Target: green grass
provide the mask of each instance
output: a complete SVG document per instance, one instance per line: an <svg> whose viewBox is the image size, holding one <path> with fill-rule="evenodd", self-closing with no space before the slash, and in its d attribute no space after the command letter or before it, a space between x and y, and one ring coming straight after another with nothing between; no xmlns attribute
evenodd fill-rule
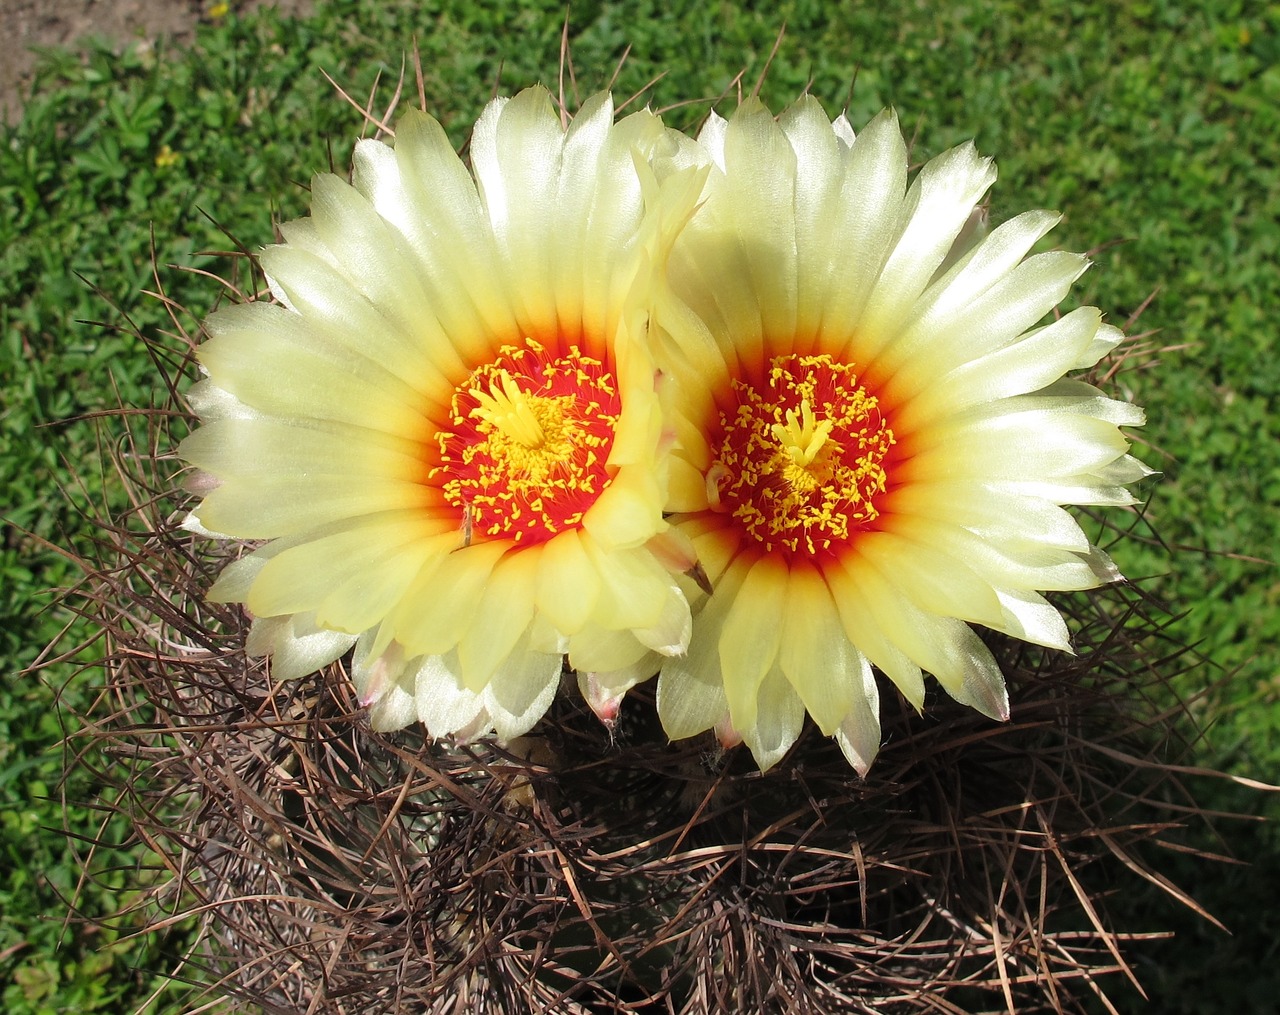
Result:
<svg viewBox="0 0 1280 1015"><path fill-rule="evenodd" d="M834 112L847 101L855 127L887 103L896 106L923 158L971 136L1000 163L994 217L1039 205L1067 212L1054 242L1076 250L1127 240L1101 253L1078 294L1122 322L1155 287L1161 292L1140 323L1182 350L1164 355L1158 368L1127 373L1123 382L1150 414L1143 457L1166 476L1154 489L1149 515L1166 546L1126 541L1115 552L1127 574L1162 576L1152 586L1183 618L1178 629L1215 662L1183 677L1184 692L1210 688L1198 708L1214 732L1200 759L1264 777L1280 772L1280 683L1273 646L1280 640L1280 580L1274 567L1242 558L1273 558L1280 498L1280 423L1270 407L1280 386L1273 310L1280 302L1280 7L1238 3L999 2L945 5L790 2L751 5L638 2L573 4L572 59L584 94L608 81L628 44L632 47L614 90L626 97L666 70L649 95L655 107L722 94L742 68L755 82L785 18L789 30L762 91L775 110L807 85ZM223 271L227 262L205 253L228 244L212 217L251 248L271 240L271 218L302 214L310 173L345 163L362 118L334 95L321 69L363 97L381 72L385 97L415 36L422 52L427 102L459 143L499 79L506 92L536 80L556 87L563 5L525 0L492 10L452 0L428 4L343 0L296 22L268 13L203 26L190 50L134 48L49 57L25 116L0 146L0 511L7 520L0 552L0 804L0 978L6 1012L129 1011L149 995L176 939L128 939L61 923L84 859L62 836L60 725L46 683L22 673L66 623L47 590L75 581L75 566L44 544L83 548L93 514L120 493L104 478L94 426L75 417L116 404L152 405L164 398L163 384L136 338L86 321L118 322L112 303L150 334L165 326L160 306L148 297L152 235L158 261ZM1146 978L1161 1012L1248 1011L1280 990L1275 951L1280 928L1256 886L1280 882L1277 837L1251 832L1245 847L1260 866L1248 877L1204 866L1186 869L1192 886L1245 933L1232 940L1189 921L1184 944L1154 950ZM138 856L108 851L94 859L101 874L78 898L90 916L115 911ZM220 295L211 281L166 269L164 286L199 317ZM97 829L89 777L74 773L66 787L69 826L84 835ZM61 666L49 671L71 710L88 704L91 680ZM1232 963L1230 976L1209 983L1207 954ZM669 112L675 126L691 126L705 105ZM1262 809L1258 796L1230 796L1235 806Z"/></svg>

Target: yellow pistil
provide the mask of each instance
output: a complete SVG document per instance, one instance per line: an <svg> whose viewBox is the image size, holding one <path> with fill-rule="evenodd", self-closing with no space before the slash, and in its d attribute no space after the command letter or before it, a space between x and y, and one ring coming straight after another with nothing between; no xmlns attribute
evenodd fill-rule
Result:
<svg viewBox="0 0 1280 1015"><path fill-rule="evenodd" d="M799 414L794 410L786 410L785 423L772 424L771 431L781 450L789 456L795 465L805 467L811 465L831 433L833 421L829 419L817 421L812 407L807 399L802 401Z"/></svg>
<svg viewBox="0 0 1280 1015"><path fill-rule="evenodd" d="M491 383L489 393L477 390L474 394L479 404L471 410L470 416L480 419L498 431L505 437L529 449L541 448L546 441L546 434L535 410L533 398L519 388L507 370L502 369ZM553 399L539 399L543 403L556 401ZM553 410L550 415L555 416L560 415Z"/></svg>

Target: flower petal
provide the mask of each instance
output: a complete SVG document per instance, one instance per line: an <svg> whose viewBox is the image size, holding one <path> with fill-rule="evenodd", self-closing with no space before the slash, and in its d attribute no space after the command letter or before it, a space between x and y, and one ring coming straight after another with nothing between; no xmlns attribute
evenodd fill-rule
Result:
<svg viewBox="0 0 1280 1015"><path fill-rule="evenodd" d="M707 599L695 622L699 636L691 641L687 654L669 658L662 663L657 690L657 709L666 734L674 740L690 737L712 728L728 718L729 708L719 649L720 637L726 616L740 590L744 568L737 568L718 583L716 594Z"/></svg>
<svg viewBox="0 0 1280 1015"><path fill-rule="evenodd" d="M756 707L756 722L748 728L740 728L742 739L750 749L760 770L764 772L781 760L800 734L806 709L791 684L783 675L779 667L775 665L760 683Z"/></svg>
<svg viewBox="0 0 1280 1015"><path fill-rule="evenodd" d="M853 680L858 655L846 636L829 588L816 569L805 562L795 562L791 569L782 606L782 638L778 660L783 674L799 695L809 713L825 735L833 735L854 706L854 698L862 692L861 682Z"/></svg>
<svg viewBox="0 0 1280 1015"><path fill-rule="evenodd" d="M594 611L602 582L595 565L583 549L578 531L569 528L543 545L538 566L536 601L537 607L563 635L569 636L581 631Z"/></svg>
<svg viewBox="0 0 1280 1015"><path fill-rule="evenodd" d="M498 560L511 547L507 542L496 541L470 545L439 558L437 565L420 573L385 623L410 656L443 654L457 646L463 633L476 622L481 600Z"/></svg>
<svg viewBox="0 0 1280 1015"><path fill-rule="evenodd" d="M545 713L560 683L562 660L561 655L536 652L529 648L526 636L496 669L482 695L499 741L507 741L528 731Z"/></svg>
<svg viewBox="0 0 1280 1015"><path fill-rule="evenodd" d="M456 543L456 534L433 532L415 512L390 512L371 517L344 530L296 545L278 554L265 564L250 589L245 604L259 616L315 611L320 625L357 634L381 621L428 560ZM329 613L343 618L339 625Z"/></svg>
<svg viewBox="0 0 1280 1015"><path fill-rule="evenodd" d="M776 622L778 607L787 587L787 568L774 556L766 555L745 566L746 571L741 587L734 596L718 638L721 668L725 678L726 692L734 727L740 731L755 725L758 691L761 681L774 664L781 642L781 627Z"/></svg>
<svg viewBox="0 0 1280 1015"><path fill-rule="evenodd" d="M461 668L455 650L443 655L433 655L422 657L415 671L414 689L417 718L426 725L429 735L439 737L455 733L474 725L484 709L483 695L465 687L461 678Z"/></svg>
<svg viewBox="0 0 1280 1015"><path fill-rule="evenodd" d="M903 219L889 255L860 316L858 330L848 351L853 362L873 364L879 352L897 337L904 322L966 222L972 210L997 177L992 160L979 156L971 143L966 143L933 159L923 167L912 184L902 208ZM852 149L856 153L866 130Z"/></svg>
<svg viewBox="0 0 1280 1015"><path fill-rule="evenodd" d="M854 695L853 706L835 734L835 738L846 758L858 773L865 778L879 750L881 737L879 690L869 661L859 653L856 671L860 679L861 693Z"/></svg>
<svg viewBox="0 0 1280 1015"><path fill-rule="evenodd" d="M345 654L356 642L356 636L317 627L311 614L301 614L284 617L255 618L246 641L245 650L249 656L271 656L271 676L283 680L294 680L323 668Z"/></svg>
<svg viewBox="0 0 1280 1015"><path fill-rule="evenodd" d="M503 665L520 667L523 663L513 657L528 653L528 649L516 650L519 643L524 639L534 612L536 574L540 553L527 551L509 553L497 562L476 606L476 617L459 639L458 653L464 684L470 689L479 691Z"/></svg>

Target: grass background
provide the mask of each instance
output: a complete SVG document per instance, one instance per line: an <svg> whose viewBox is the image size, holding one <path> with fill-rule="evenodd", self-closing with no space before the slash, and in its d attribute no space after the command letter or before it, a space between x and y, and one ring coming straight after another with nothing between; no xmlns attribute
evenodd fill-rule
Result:
<svg viewBox="0 0 1280 1015"><path fill-rule="evenodd" d="M1152 488L1149 516L1162 541L1131 539L1113 549L1126 574L1157 577L1150 587L1182 616L1176 628L1211 660L1180 678L1211 734L1196 760L1275 781L1280 770L1280 579L1272 565L1280 500L1280 425L1272 408L1280 383L1274 319L1280 287L1280 6L1217 0L1192 5L1158 2L831 3L818 0L742 4L632 1L572 3L571 54L583 95L606 83L629 45L615 93L625 98L665 71L648 96L656 107L723 94L741 69L755 82L784 20L788 30L762 90L775 110L807 86L834 113L847 103L855 127L891 103L925 158L971 136L1000 163L992 216L998 221L1033 205L1067 212L1053 239L1068 249L1106 248L1077 293L1121 323L1156 287L1160 290L1141 322L1182 351L1164 354L1158 368L1125 374L1125 393L1149 409L1142 458L1165 474ZM182 997L159 977L183 934L139 936L62 924L85 863L84 849L63 835L59 698L74 710L90 702L94 676L59 663L37 678L24 673L68 622L47 590L75 582L75 564L49 546L83 549L94 515L120 494L102 468L95 425L79 417L117 404L156 405L166 394L139 342L98 322L118 322L110 302L149 333L165 327L161 306L148 297L152 233L158 261L224 271L226 240L206 212L252 247L271 240L271 218L303 214L310 173L345 164L362 119L335 96L321 69L363 97L381 72L385 96L416 36L422 54L428 104L459 143L492 91L557 80L563 4L525 0L489 7L457 1L337 0L299 21L263 12L208 20L186 51L143 45L46 56L34 96L0 145L0 596L0 980L6 1012L131 1011L160 989L149 1009L176 1010ZM1268 1011L1280 993L1280 841L1269 826L1229 825L1231 850L1255 864L1248 870L1184 861L1173 873L1236 931L1232 938L1130 886L1133 930L1175 926L1178 939L1140 950L1140 974L1161 1013ZM97 917L122 907L139 854L102 850L77 904ZM97 833L96 786L74 772L65 786L67 825L80 836ZM166 269L165 287L199 317L220 294L212 281ZM1276 801L1222 786L1208 788L1215 805L1280 815ZM691 127L706 105L671 110L668 122Z"/></svg>

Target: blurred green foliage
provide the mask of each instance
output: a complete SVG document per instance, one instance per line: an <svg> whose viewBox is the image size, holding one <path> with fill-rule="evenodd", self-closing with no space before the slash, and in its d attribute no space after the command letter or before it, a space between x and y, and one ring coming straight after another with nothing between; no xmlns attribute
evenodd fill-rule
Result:
<svg viewBox="0 0 1280 1015"><path fill-rule="evenodd" d="M1159 576L1150 587L1184 617L1177 629L1215 662L1180 678L1213 735L1200 760L1264 777L1280 772L1280 582L1273 559L1280 499L1280 367L1273 318L1280 296L1280 6L1257 3L1075 2L866 3L804 0L749 4L590 0L570 5L573 76L582 95L612 81L619 100L643 90L674 126L694 127L711 100L755 85L784 21L788 30L761 89L775 110L807 86L833 112L846 105L855 127L888 103L896 107L921 159L972 136L1001 166L992 213L997 221L1033 205L1063 209L1067 217L1051 239L1068 249L1101 249L1077 296L1123 322L1155 288L1160 292L1137 328L1158 329L1159 365L1122 374L1122 389L1150 412L1141 455L1166 477L1153 487L1148 516L1163 542L1130 538L1113 549L1126 574ZM539 80L557 89L563 4L529 0L482 6L457 0L335 0L300 21L265 12L207 22L183 51L137 39L119 48L47 55L24 116L0 142L0 492L0 655L9 677L0 687L0 971L6 1012L131 1011L160 989L150 1011L181 1003L160 979L184 933L140 937L63 922L69 899L94 918L122 909L142 855L103 847L94 857L59 831L65 822L77 835L122 840L126 830L93 810L97 787L79 770L63 785L62 724L50 701L56 692L70 714L90 705L94 676L64 666L23 674L67 623L48 590L73 583L95 519L119 501L86 412L164 401L164 384L124 317L149 336L167 328L163 307L151 297L153 252L167 291L198 320L222 294L213 280L167 268L170 264L227 272L228 232L250 249L272 240L272 220L303 213L310 173L344 165L363 118L326 83L322 69L362 101L375 88L385 102L416 39L428 105L459 143L489 95ZM1150 948L1141 972L1161 1012L1260 1011L1280 993L1277 917L1266 901L1280 896L1280 842L1265 828L1238 833L1251 872L1184 862L1183 880L1242 933L1234 940L1189 917L1177 942ZM1263 809L1259 796L1219 790L1221 806Z"/></svg>

